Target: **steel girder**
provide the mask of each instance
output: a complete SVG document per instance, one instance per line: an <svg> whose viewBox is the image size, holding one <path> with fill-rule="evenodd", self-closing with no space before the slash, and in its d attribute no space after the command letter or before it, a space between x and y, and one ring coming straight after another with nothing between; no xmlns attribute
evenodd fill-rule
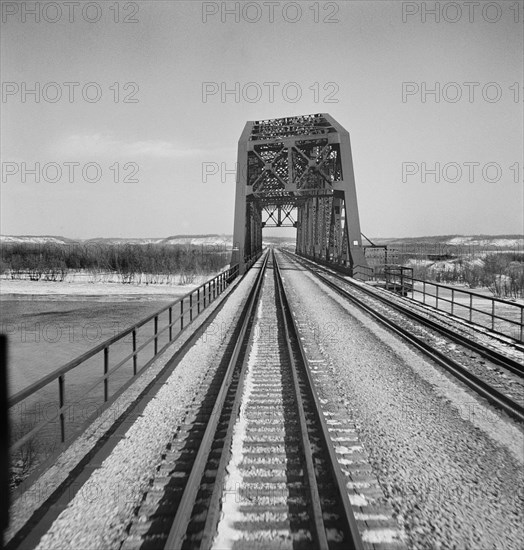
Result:
<svg viewBox="0 0 524 550"><path fill-rule="evenodd" d="M263 207L262 218L262 227L297 227L297 223L295 219L295 215L296 205L292 203L283 203L281 204L265 204Z"/></svg>
<svg viewBox="0 0 524 550"><path fill-rule="evenodd" d="M234 244L232 264L239 263L242 273L246 257L260 251L262 246L262 226L293 226L297 228L297 253L352 269L357 265L366 266L360 228L349 133L328 114L316 114L261 121L247 122L238 144L238 155L234 231Z"/></svg>

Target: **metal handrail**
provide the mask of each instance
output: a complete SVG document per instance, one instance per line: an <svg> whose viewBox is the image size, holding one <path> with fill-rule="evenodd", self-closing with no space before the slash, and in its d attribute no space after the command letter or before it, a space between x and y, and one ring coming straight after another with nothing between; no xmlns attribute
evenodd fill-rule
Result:
<svg viewBox="0 0 524 550"><path fill-rule="evenodd" d="M519 327L519 339L524 342L524 305L494 297L487 296L462 289L457 289L449 286L417 279L413 279L414 282L419 282L423 284L423 289L419 290L413 285L412 291L413 297L415 293L422 294L423 298L422 304L439 309L438 302L443 302L451 304L451 310L450 314L456 317L462 318L454 313L455 307L461 307L469 311L469 322L483 326L482 324L473 322L472 312L484 315L491 319L490 327L493 332L507 336L506 332L495 329L495 319ZM495 304L502 304L520 310L520 314L517 313L519 320L504 316L498 315L495 311ZM490 311L479 309L473 306L473 299L474 297L491 303ZM455 294L458 293L469 296L469 303L465 304L455 301ZM439 288L451 291L451 299L447 298L438 293ZM436 289L436 294L426 292L426 285L434 286ZM434 307L426 302L426 296L434 298L436 302Z"/></svg>
<svg viewBox="0 0 524 550"><path fill-rule="evenodd" d="M104 383L104 402L109 401L108 383L110 376L126 362L133 358L133 378L138 373L137 354L154 341L154 352L153 359L162 352L173 340L177 338L186 326L184 319L189 320L189 324L197 316L223 292L238 275L239 265L234 265L161 309L108 339L17 393L8 399L8 405L10 409L48 385L58 380L58 397L59 407L54 417L45 419L11 445L11 452L15 451L47 425L60 419L61 442L64 443L66 439L64 414L76 403L65 403L65 374L101 352L104 351L104 373L84 394L88 393L100 384ZM132 333L133 335L132 343L133 351L129 354L116 365L109 369L109 347ZM138 347L136 341L137 330L154 319L154 334ZM158 337L162 334L169 329L169 341L162 349L158 351ZM159 330L158 323L159 316L169 311L169 320L167 325ZM251 255L247 267L251 267L261 254ZM173 308L180 303L180 314L173 319ZM180 331L173 337L172 327L180 322ZM189 299L189 309L184 310L184 303ZM197 311L195 316L194 310L196 306ZM197 299L193 300L195 294Z"/></svg>
<svg viewBox="0 0 524 550"><path fill-rule="evenodd" d="M524 305L512 302L499 298L490 296L486 296L482 294L477 293L473 291L457 288L447 285L430 281L415 278L411 279L415 282L419 282L427 284L465 294L474 296L480 298L497 302L517 307L523 309Z"/></svg>
<svg viewBox="0 0 524 550"><path fill-rule="evenodd" d="M50 383L60 375L64 374L111 345L141 327L148 322L157 317L199 290L204 288L211 282L236 269L238 272L238 266L234 266L210 280L205 282L196 289L186 294L154 313L124 330L109 338L100 344L76 358L67 363L46 376L13 396L9 400L9 406L10 408L39 389Z"/></svg>
<svg viewBox="0 0 524 550"><path fill-rule="evenodd" d="M491 319L491 330L499 334L508 335L504 332L500 331L495 328L495 319L515 326L520 327L520 331L519 339L524 341L524 305L492 296L487 296L469 290L457 288L447 285L430 281L415 278L406 274L412 268L407 268L400 266L384 266L384 275L387 282L391 282L387 275L395 277L400 275L401 287L405 282L410 283L409 289L412 299L415 299L415 293L422 294L422 304L439 309L439 302L443 302L451 304L451 309L450 314L456 317L463 318L455 314L455 307L461 307L469 311L469 322L485 326L479 323L474 323L472 316L473 312L487 316ZM519 312L516 316L519 320L505 316L497 315L495 308L495 304L501 304L515 308ZM479 309L473 306L473 298L490 303L491 307L490 311ZM455 301L455 294L460 294L469 297L469 303L465 304ZM451 298L448 298L439 293L439 289L448 290L451 294ZM427 304L426 299L426 295L435 299L435 305ZM435 294L431 294L425 290L428 285L435 288ZM416 288L414 283L422 283L422 290Z"/></svg>

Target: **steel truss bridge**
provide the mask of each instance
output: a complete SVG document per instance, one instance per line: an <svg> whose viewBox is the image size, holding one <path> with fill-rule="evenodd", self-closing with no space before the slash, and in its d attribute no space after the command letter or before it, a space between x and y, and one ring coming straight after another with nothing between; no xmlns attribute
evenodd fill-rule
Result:
<svg viewBox="0 0 524 550"><path fill-rule="evenodd" d="M237 178L232 265L239 264L241 273L248 258L262 251L262 228L267 227L297 227L296 251L300 255L346 269L351 275L356 266L367 266L362 244L349 133L328 114L317 114L247 122L238 144Z"/></svg>

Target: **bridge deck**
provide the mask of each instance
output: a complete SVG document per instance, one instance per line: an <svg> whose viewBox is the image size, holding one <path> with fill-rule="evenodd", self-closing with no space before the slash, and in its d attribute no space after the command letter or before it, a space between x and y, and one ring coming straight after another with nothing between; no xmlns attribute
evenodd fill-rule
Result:
<svg viewBox="0 0 524 550"><path fill-rule="evenodd" d="M519 474L523 463L521 430L512 420L442 373L438 367L332 291L297 260L279 255L285 286L336 452L365 548L397 548L422 543L430 531L444 544L468 545L479 537L491 544L518 548L523 510L518 506ZM154 514L177 468L162 470L162 462L177 436L198 421L199 409L232 336L232 331L257 271L252 269L211 311L194 326L195 344L185 349L182 340L171 346L87 432L80 437L43 476L20 488L11 510L11 524L6 541L9 548L64 548L69 547L112 548L145 548L142 535L155 532ZM452 348L465 366L524 403L524 387L521 377L498 368L486 368L490 361L473 359L440 337L431 344L449 352ZM460 520L461 530L444 529L435 534L432 525L448 525ZM482 472L494 470L505 472L498 480L487 477ZM494 503L486 497L494 492L505 496ZM498 526L486 533L482 525ZM141 527L129 533L130 523ZM466 498L469 512L463 512Z"/></svg>

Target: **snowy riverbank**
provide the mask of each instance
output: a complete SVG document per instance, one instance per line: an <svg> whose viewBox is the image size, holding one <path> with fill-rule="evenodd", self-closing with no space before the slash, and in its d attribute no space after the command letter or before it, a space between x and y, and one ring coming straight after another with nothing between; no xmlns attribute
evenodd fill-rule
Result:
<svg viewBox="0 0 524 550"><path fill-rule="evenodd" d="M112 299L136 299L137 297L163 299L175 298L185 294L210 279L214 275L196 276L192 284L177 284L173 283L167 284L125 284L111 280L101 281L90 281L86 278L76 278L64 281L35 281L16 279L0 279L0 300L25 299L39 299L40 297L48 299L77 299L85 297L96 297L101 300Z"/></svg>

